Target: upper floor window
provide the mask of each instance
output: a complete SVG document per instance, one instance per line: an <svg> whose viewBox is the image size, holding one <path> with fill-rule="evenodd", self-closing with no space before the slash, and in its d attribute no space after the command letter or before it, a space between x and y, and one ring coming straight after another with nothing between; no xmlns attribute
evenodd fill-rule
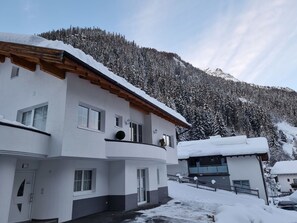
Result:
<svg viewBox="0 0 297 223"><path fill-rule="evenodd" d="M172 147L172 136L171 136L164 134L163 135L163 139L166 146Z"/></svg>
<svg viewBox="0 0 297 223"><path fill-rule="evenodd" d="M122 116L116 115L115 116L115 126L118 127L122 127L123 125L123 120Z"/></svg>
<svg viewBox="0 0 297 223"><path fill-rule="evenodd" d="M86 128L103 131L103 120L104 112L101 110L93 108L83 105L79 105L78 114L78 126L81 127Z"/></svg>
<svg viewBox="0 0 297 223"><path fill-rule="evenodd" d="M11 78L17 77L19 74L19 67L13 66L12 67L11 74Z"/></svg>
<svg viewBox="0 0 297 223"><path fill-rule="evenodd" d="M43 131L45 131L46 127L48 105L43 105L45 106L36 107L24 110L20 112L20 119L21 123L27 126L31 126Z"/></svg>
<svg viewBox="0 0 297 223"><path fill-rule="evenodd" d="M130 122L130 131L131 141L136 142L138 142L142 143L142 139L143 133L142 135L143 129L141 124L133 123L135 122Z"/></svg>

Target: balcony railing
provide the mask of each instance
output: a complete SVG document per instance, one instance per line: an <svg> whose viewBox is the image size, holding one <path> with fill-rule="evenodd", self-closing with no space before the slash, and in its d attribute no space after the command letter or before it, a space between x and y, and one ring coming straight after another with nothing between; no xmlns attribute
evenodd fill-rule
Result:
<svg viewBox="0 0 297 223"><path fill-rule="evenodd" d="M166 149L162 147L150 144L144 143L133 142L129 141L117 140L105 139L106 143L106 157L110 159L135 159L154 160L158 160L164 162L166 162Z"/></svg>
<svg viewBox="0 0 297 223"><path fill-rule="evenodd" d="M210 166L194 167L190 167L189 169L189 173L192 174L224 174L228 173L228 169L226 165L219 165L217 166Z"/></svg>

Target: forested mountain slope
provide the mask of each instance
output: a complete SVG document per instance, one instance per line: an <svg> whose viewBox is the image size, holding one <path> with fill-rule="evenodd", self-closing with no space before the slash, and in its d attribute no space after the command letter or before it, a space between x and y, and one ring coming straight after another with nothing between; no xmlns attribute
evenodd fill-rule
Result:
<svg viewBox="0 0 297 223"><path fill-rule="evenodd" d="M223 136L245 134L249 137L258 136L264 136L268 139L271 150L271 162L273 163L278 160L290 159L289 155L281 149L282 141L282 133L277 130L274 124L284 120L297 127L297 93L289 89L284 89L268 87L262 87L238 81L227 80L216 75L210 75L182 60L176 53L160 52L154 49L140 47L133 42L128 41L121 35L106 32L97 28L69 28L40 34L42 37L53 40L60 40L82 50L86 53L91 55L97 60L102 63L115 73L123 77L136 86L142 89L152 96L184 115L193 127L188 131L179 128L179 140L203 139L219 134Z"/></svg>

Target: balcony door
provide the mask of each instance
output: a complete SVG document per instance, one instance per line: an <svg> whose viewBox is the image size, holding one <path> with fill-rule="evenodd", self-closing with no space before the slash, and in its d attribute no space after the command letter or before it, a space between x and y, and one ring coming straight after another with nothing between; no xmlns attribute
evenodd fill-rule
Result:
<svg viewBox="0 0 297 223"><path fill-rule="evenodd" d="M142 143L142 135L143 129L141 124L133 123L135 122L130 122L130 140L133 142L137 142Z"/></svg>
<svg viewBox="0 0 297 223"><path fill-rule="evenodd" d="M147 181L147 173L146 169L137 169L137 187L138 201L138 205L140 205L146 203L147 203L147 191L146 187Z"/></svg>
<svg viewBox="0 0 297 223"><path fill-rule="evenodd" d="M10 208L9 222L19 222L26 221L30 219L31 208L33 196L33 188L34 172L16 172L14 182L13 190Z"/></svg>

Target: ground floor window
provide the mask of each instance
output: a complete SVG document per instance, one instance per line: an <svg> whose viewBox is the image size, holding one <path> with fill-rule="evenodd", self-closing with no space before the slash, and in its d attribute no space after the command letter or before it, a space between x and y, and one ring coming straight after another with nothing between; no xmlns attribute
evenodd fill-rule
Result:
<svg viewBox="0 0 297 223"><path fill-rule="evenodd" d="M237 188L235 189L239 192L245 192L249 193L250 192L249 188L250 190L250 184L249 180L234 180L233 182L233 186Z"/></svg>
<svg viewBox="0 0 297 223"><path fill-rule="evenodd" d="M92 189L93 177L93 170L77 170L75 171L74 182L74 192L89 191L93 190Z"/></svg>

